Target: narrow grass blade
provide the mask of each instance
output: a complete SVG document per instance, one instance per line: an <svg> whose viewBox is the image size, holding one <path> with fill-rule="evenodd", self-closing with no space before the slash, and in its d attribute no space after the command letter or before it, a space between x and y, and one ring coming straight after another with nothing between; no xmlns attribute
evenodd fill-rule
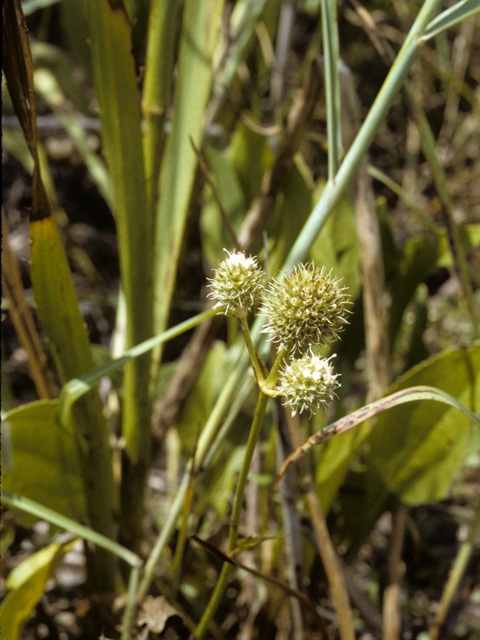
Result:
<svg viewBox="0 0 480 640"><path fill-rule="evenodd" d="M325 90L327 117L328 161L328 179L333 180L340 164L342 148L340 91L338 64L339 66L339 50L336 5L335 0L322 0L321 5L324 61L325 81Z"/></svg>
<svg viewBox="0 0 480 640"><path fill-rule="evenodd" d="M216 310L211 309L187 320L155 337L145 341L125 352L123 356L111 362L80 377L72 379L63 386L61 394L61 401L63 405L62 416L67 416L70 406L80 398L91 390L101 379L114 373L135 359L159 345L193 328L203 321L216 315Z"/></svg>
<svg viewBox="0 0 480 640"><path fill-rule="evenodd" d="M461 0L440 14L427 25L425 32L420 39L422 41L426 41L431 38L472 16L480 12L480 4L478 0Z"/></svg>
<svg viewBox="0 0 480 640"><path fill-rule="evenodd" d="M187 0L184 11L178 66L178 78L175 90L174 111L172 130L166 147L160 180L160 202L156 220L155 241L155 253L156 261L154 270L155 290L155 332L159 333L165 330L169 314L179 256L197 163L191 140L197 148L201 146L205 111L211 89L212 77L212 56L218 35L224 0L210 0L203 2Z"/></svg>
<svg viewBox="0 0 480 640"><path fill-rule="evenodd" d="M9 506L22 510L34 516L39 519L44 520L67 531L69 531L82 538L106 550L122 559L128 564L133 567L141 567L143 562L140 557L124 547L88 528L34 501L8 491L2 490L2 501Z"/></svg>
<svg viewBox="0 0 480 640"><path fill-rule="evenodd" d="M152 306L153 222L148 202L141 131L141 118L135 64L133 57L130 25L122 3L111 3L106 0L89 0L88 11L93 71L100 110L103 148L111 176L114 196L120 259L122 290L124 294L126 311L125 342L127 349L152 336ZM122 430L125 441L121 495L121 537L131 548L139 534L143 510L143 500L151 455L150 416L151 412L150 385L150 352L130 364L125 370Z"/></svg>

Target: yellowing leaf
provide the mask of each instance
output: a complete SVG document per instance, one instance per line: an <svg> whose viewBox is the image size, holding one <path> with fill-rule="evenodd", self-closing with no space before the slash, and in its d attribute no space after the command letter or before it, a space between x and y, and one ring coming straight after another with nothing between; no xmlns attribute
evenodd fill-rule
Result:
<svg viewBox="0 0 480 640"><path fill-rule="evenodd" d="M0 607L0 623L3 640L18 640L23 625L28 619L43 593L47 582L53 575L61 563L65 555L76 542L72 541L66 544L52 544L34 554L15 568L9 576L6 582L6 586L9 592Z"/></svg>

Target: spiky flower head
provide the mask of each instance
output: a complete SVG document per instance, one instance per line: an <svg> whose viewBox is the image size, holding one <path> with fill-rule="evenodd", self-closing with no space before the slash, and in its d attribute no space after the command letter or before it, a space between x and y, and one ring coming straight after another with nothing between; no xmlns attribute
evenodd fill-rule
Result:
<svg viewBox="0 0 480 640"><path fill-rule="evenodd" d="M218 301L214 307L227 316L244 317L263 293L264 287L264 274L255 257L247 257L244 252L227 251L228 257L220 263L214 277L210 282L211 291L208 295Z"/></svg>
<svg viewBox="0 0 480 640"><path fill-rule="evenodd" d="M293 273L285 275L283 281L273 280L264 296L261 312L266 318L263 333L269 333L273 341L279 344L280 348L287 348L293 353L304 353L312 346L323 345L332 339L336 339L346 323L348 298L339 284L324 268L320 269L311 264L295 266Z"/></svg>
<svg viewBox="0 0 480 640"><path fill-rule="evenodd" d="M314 409L326 406L332 401L335 395L335 389L339 387L338 374L334 374L330 361L333 356L327 359L322 358L310 352L300 358L291 360L281 372L277 388L278 394L284 397L283 403L291 408L293 415L308 410L313 413Z"/></svg>

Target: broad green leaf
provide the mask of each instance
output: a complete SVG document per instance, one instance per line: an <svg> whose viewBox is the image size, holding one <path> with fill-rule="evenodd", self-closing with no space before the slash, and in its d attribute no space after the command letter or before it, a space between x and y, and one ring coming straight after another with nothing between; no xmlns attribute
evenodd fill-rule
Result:
<svg viewBox="0 0 480 640"><path fill-rule="evenodd" d="M63 381L69 380L93 370L93 358L68 265L53 216L39 220L35 220L30 223L32 242L31 254L32 268L32 279L39 317L48 336L53 354ZM74 405L71 415L66 417L74 426L76 444L84 481L89 518L92 528L110 538L113 534L114 486L106 424L102 415L98 394L94 391L87 394Z"/></svg>
<svg viewBox="0 0 480 640"><path fill-rule="evenodd" d="M404 503L410 505L443 499L447 496L453 478L468 454L480 445L480 435L478 427L466 416L454 408L440 403L418 402L396 407L380 415L368 440L369 448L367 462L373 466L377 475L381 478L386 488ZM480 343L476 343L468 350L448 350L413 368L392 388L392 392L418 385L430 385L448 392L477 415L480 410Z"/></svg>
<svg viewBox="0 0 480 640"><path fill-rule="evenodd" d="M6 587L9 592L0 607L0 622L3 640L17 640L20 636L22 626L28 619L44 592L46 583L53 575L62 562L65 555L75 544L75 540L65 544L54 543L35 553L12 570L6 582Z"/></svg>
<svg viewBox="0 0 480 640"><path fill-rule="evenodd" d="M10 411L5 415L2 426L2 484L4 489L32 499L70 518L81 520L85 520L86 516L85 498L75 442L72 435L58 421L58 401L38 401ZM20 521L27 526L31 524L33 518L17 510Z"/></svg>
<svg viewBox="0 0 480 640"><path fill-rule="evenodd" d="M87 372L93 368L93 360L83 320L69 267L53 216L39 220L31 221L30 232L32 240L31 261L32 282L40 319L43 327L48 336L51 350L61 378L63 382Z"/></svg>
<svg viewBox="0 0 480 640"><path fill-rule="evenodd" d="M122 282L127 311L126 348L131 347L152 336L151 313L151 275L153 243L153 223L147 201L141 130L141 119L135 63L133 58L130 28L122 3L110 3L106 0L88 0L88 11L94 79L100 110L103 150L111 176L115 204ZM148 375L144 383L148 385Z"/></svg>
<svg viewBox="0 0 480 640"><path fill-rule="evenodd" d="M88 0L62 0L59 4L58 10L61 23L62 29L70 55L78 62L86 73L91 77L91 54L88 29L88 11L87 4Z"/></svg>
<svg viewBox="0 0 480 640"><path fill-rule="evenodd" d="M148 196L142 140L140 102L135 63L132 51L132 37L130 23L123 3L104 0L87 0L93 74L100 111L103 150L111 176L115 207L121 276L121 287L124 298L125 323L119 315L117 329L127 349L151 337L153 332L153 215ZM149 427L151 416L151 399L149 393L151 354L147 353L125 367L122 421L122 434L125 440L123 455L120 519L121 536L127 546L133 546L139 533L143 510L143 499L146 479L151 459L151 436Z"/></svg>

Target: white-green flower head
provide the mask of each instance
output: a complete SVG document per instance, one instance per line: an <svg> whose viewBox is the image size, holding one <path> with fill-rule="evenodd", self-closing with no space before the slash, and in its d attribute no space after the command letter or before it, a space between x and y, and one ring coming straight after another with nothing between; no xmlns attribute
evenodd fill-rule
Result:
<svg viewBox="0 0 480 640"><path fill-rule="evenodd" d="M264 296L261 312L267 319L263 331L270 334L272 340L293 353L304 353L312 346L323 345L336 338L347 322L346 316L349 312L347 308L348 298L339 284L324 268L320 269L311 264L304 265L300 264L295 267L293 273L285 275L283 281L273 280Z"/></svg>
<svg viewBox="0 0 480 640"><path fill-rule="evenodd" d="M325 359L311 353L309 353L300 358L294 359L288 363L281 372L277 388L278 394L284 397L283 403L291 408L293 415L308 410L312 413L315 409L327 406L335 396L335 391L339 385L337 379L340 375L334 374L330 361L332 357Z"/></svg>
<svg viewBox="0 0 480 640"><path fill-rule="evenodd" d="M255 257L247 257L244 252L227 251L228 257L220 263L214 278L210 280L211 291L208 295L218 301L215 307L222 313L228 316L243 317L254 305L256 301L260 299L264 289L264 274Z"/></svg>

